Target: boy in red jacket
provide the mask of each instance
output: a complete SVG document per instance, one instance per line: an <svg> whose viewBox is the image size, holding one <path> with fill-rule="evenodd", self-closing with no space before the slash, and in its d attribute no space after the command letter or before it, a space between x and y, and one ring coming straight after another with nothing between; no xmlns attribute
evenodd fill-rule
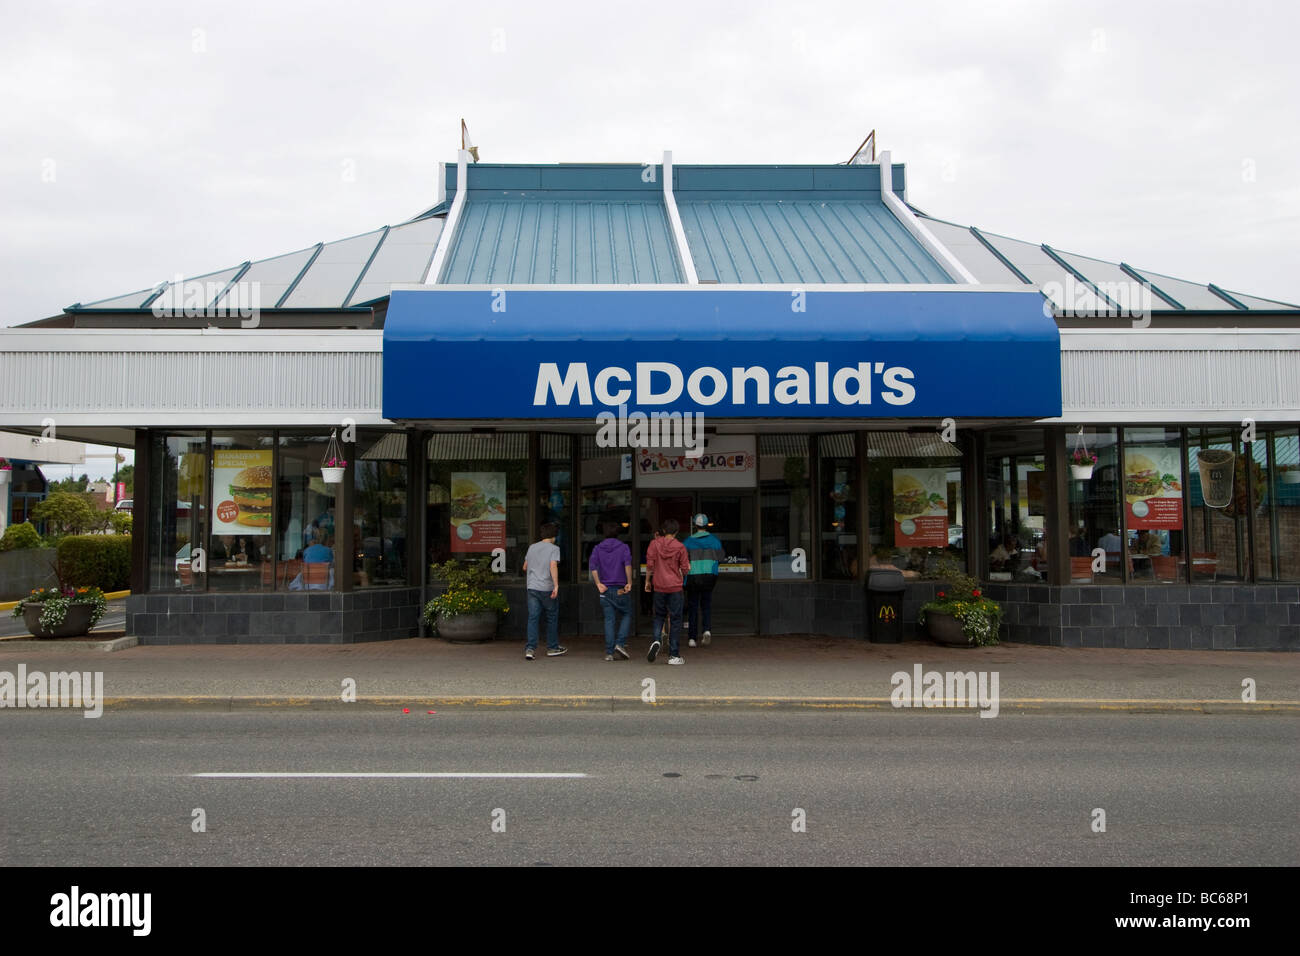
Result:
<svg viewBox="0 0 1300 956"><path fill-rule="evenodd" d="M685 547L675 536L679 528L678 521L668 517L661 525L662 535L650 544L647 554L647 573L645 590L650 591L653 582L653 637L647 656L649 663L654 661L660 649L665 616L669 618L669 665L680 665L685 662L680 655L679 641L683 604L683 582L690 569L690 561Z"/></svg>

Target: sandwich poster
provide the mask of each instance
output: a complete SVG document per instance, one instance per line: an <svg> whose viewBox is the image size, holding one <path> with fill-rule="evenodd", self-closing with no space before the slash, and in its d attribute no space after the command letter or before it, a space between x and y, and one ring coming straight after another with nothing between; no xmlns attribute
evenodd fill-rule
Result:
<svg viewBox="0 0 1300 956"><path fill-rule="evenodd" d="M1183 525L1182 503L1183 495L1182 463L1179 449L1160 446L1133 446L1126 448L1124 474L1124 491L1126 502L1128 526L1135 529L1181 529Z"/></svg>
<svg viewBox="0 0 1300 956"><path fill-rule="evenodd" d="M489 552L498 547L506 547L506 473L459 473L453 472L451 476L450 499L450 552Z"/></svg>
<svg viewBox="0 0 1300 956"><path fill-rule="evenodd" d="M948 543L948 506L946 498L947 472L946 468L930 469L905 468L892 470L895 547L946 547Z"/></svg>
<svg viewBox="0 0 1300 956"><path fill-rule="evenodd" d="M271 535L273 482L272 471L272 452L268 450L238 450L216 449L213 453L213 497L216 504L214 510L213 535L236 534Z"/></svg>

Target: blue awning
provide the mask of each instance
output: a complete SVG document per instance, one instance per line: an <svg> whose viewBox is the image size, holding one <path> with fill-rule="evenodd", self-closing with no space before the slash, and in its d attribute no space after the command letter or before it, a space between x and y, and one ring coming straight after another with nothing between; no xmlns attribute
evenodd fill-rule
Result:
<svg viewBox="0 0 1300 956"><path fill-rule="evenodd" d="M719 418L1047 418L1061 415L1060 335L1037 290L927 288L914 290L682 288L502 288L431 287L393 290L385 321L383 355L383 415L390 420L584 419L625 404L629 411L696 412Z"/></svg>

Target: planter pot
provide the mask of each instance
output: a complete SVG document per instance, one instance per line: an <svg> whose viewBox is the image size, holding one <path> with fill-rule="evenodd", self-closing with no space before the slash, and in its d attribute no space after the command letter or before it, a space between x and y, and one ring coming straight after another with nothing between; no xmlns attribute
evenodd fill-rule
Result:
<svg viewBox="0 0 1300 956"><path fill-rule="evenodd" d="M0 470L0 486L9 483L11 474L12 473L10 469Z"/></svg>
<svg viewBox="0 0 1300 956"><path fill-rule="evenodd" d="M1295 484L1300 483L1300 472L1294 471L1283 471L1279 473L1279 478L1282 483L1289 484Z"/></svg>
<svg viewBox="0 0 1300 956"><path fill-rule="evenodd" d="M340 484L343 480L345 468L339 467L322 467L322 477L325 484Z"/></svg>
<svg viewBox="0 0 1300 956"><path fill-rule="evenodd" d="M459 614L451 618L437 618L437 626L438 636L453 643L477 643L493 640L496 636L498 624L498 614L494 611L481 611L467 614Z"/></svg>
<svg viewBox="0 0 1300 956"><path fill-rule="evenodd" d="M949 614L935 611L926 611L926 627L931 638L940 643L950 646L972 646L963 631L961 623L956 618Z"/></svg>
<svg viewBox="0 0 1300 956"><path fill-rule="evenodd" d="M1087 480L1091 478L1095 466L1091 464L1070 464L1073 480Z"/></svg>
<svg viewBox="0 0 1300 956"><path fill-rule="evenodd" d="M70 607L63 622L51 630L44 630L40 624L42 604L33 604L24 608L24 623L31 634L38 638L45 639L81 636L89 633L91 626L91 618L94 610L92 605L84 604L75 604Z"/></svg>

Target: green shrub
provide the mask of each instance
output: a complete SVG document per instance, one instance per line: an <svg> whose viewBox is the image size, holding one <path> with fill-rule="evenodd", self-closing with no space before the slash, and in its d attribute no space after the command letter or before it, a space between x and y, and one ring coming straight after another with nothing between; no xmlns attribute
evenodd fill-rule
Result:
<svg viewBox="0 0 1300 956"><path fill-rule="evenodd" d="M52 493L32 508L32 516L44 522L51 537L80 534L94 528L99 520L95 511L80 494L60 491Z"/></svg>
<svg viewBox="0 0 1300 956"><path fill-rule="evenodd" d="M41 548L43 543L39 534L29 521L8 526L0 540L0 552L20 549Z"/></svg>
<svg viewBox="0 0 1300 956"><path fill-rule="evenodd" d="M106 592L123 590L129 587L131 567L131 535L83 535L64 537L57 546L57 557L66 582L76 587L97 587Z"/></svg>
<svg viewBox="0 0 1300 956"><path fill-rule="evenodd" d="M129 535L132 533L133 523L133 517L131 513L123 511L115 511L110 513L109 518L109 522L113 533Z"/></svg>

